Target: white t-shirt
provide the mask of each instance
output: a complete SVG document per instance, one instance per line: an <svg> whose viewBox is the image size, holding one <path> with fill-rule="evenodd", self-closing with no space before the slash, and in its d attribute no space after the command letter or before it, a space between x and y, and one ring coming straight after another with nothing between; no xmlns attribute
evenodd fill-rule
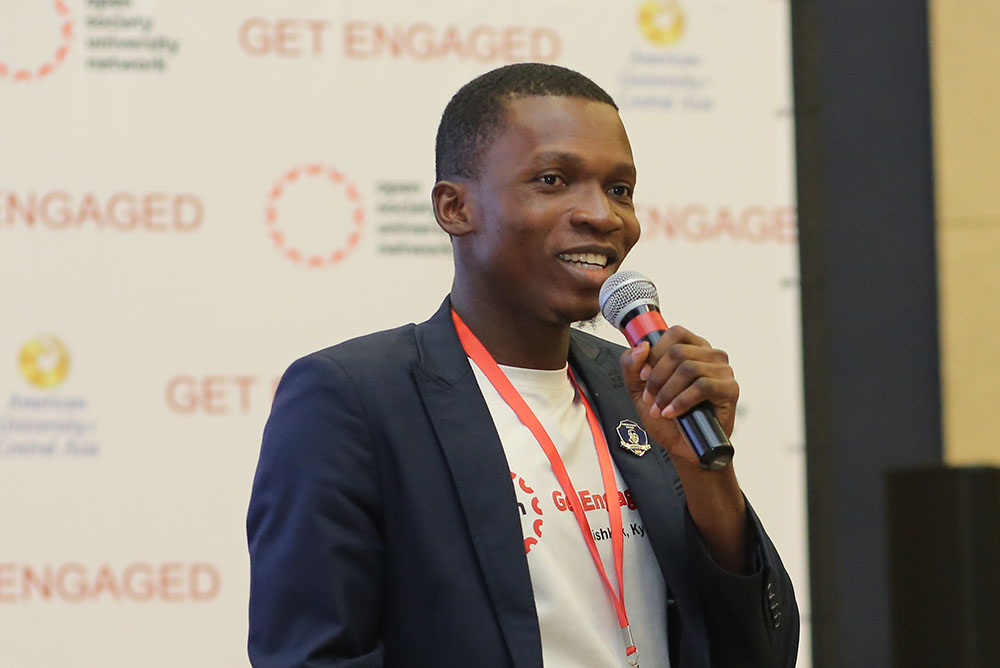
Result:
<svg viewBox="0 0 1000 668"><path fill-rule="evenodd" d="M473 370L499 433L514 483L540 630L544 665L553 668L576 666L620 668L627 663L614 605L597 570L578 525L542 448L474 362ZM604 504L604 488L593 439L583 403L569 379L568 370L541 370L500 366L554 442L581 501L611 585L617 587L608 513ZM621 504L624 545L623 571L626 608L641 668L668 668L665 584L635 504L615 466L615 476Z"/></svg>

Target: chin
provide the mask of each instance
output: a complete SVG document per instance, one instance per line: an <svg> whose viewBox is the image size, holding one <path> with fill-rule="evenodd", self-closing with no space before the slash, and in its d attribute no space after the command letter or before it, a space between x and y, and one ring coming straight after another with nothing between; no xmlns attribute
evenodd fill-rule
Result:
<svg viewBox="0 0 1000 668"><path fill-rule="evenodd" d="M591 305L581 305L571 309L568 308L559 313L561 323L571 324L581 322L596 321L601 312L596 301Z"/></svg>

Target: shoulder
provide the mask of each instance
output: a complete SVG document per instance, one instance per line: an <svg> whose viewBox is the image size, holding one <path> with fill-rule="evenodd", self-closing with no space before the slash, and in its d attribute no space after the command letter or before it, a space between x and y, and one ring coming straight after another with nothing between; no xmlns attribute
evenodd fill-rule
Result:
<svg viewBox="0 0 1000 668"><path fill-rule="evenodd" d="M416 348L413 342L415 324L404 326L355 338L306 355L293 362L284 373L276 389L269 418L265 427L262 460L271 452L295 451L303 461L313 461L305 453L324 453L333 457L333 451L328 446L335 436L338 443L346 441L345 433L353 439L365 440L370 425L367 417L384 398L397 388L409 384L407 379Z"/></svg>

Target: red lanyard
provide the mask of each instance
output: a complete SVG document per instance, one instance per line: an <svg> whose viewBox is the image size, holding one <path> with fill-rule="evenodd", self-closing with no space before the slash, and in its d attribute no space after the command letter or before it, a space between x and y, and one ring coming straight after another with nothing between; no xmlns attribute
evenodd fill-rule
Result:
<svg viewBox="0 0 1000 668"><path fill-rule="evenodd" d="M605 438L595 413L570 371L570 377L583 402L596 449L605 491L606 507L609 514L612 545L619 595L616 594L604 567L582 505L561 457L553 442L536 416L484 346L452 309L452 317L461 343L466 353L476 364L522 423L533 434L547 457L566 498L571 500L572 510L592 558L613 603L622 634L627 661L632 666L638 666L637 649L632 638L624 601L623 570L624 535L617 487L613 467Z"/></svg>

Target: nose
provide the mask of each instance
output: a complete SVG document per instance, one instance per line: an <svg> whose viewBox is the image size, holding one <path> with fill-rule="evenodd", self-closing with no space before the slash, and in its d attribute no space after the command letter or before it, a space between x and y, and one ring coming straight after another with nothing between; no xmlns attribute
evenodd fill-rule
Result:
<svg viewBox="0 0 1000 668"><path fill-rule="evenodd" d="M624 227L624 222L611 201L609 196L601 186L595 184L580 189L579 196L571 213L571 222L575 225L586 225L597 231L607 233L616 231Z"/></svg>

